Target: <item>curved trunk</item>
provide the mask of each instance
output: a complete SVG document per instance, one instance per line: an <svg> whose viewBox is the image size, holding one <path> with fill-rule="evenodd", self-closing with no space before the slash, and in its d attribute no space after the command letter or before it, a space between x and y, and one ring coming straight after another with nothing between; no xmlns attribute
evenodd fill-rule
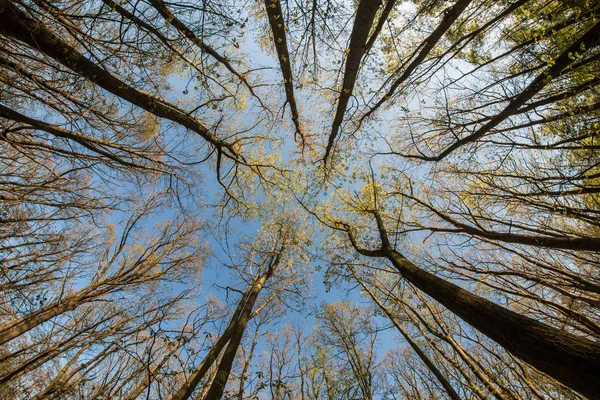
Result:
<svg viewBox="0 0 600 400"><path fill-rule="evenodd" d="M227 327L224 332L214 345L211 348L200 364L195 369L190 377L171 398L171 400L184 400L188 399L211 367L215 362L222 350L229 341L234 331L240 314L243 310L248 297L251 291L251 287L249 287L242 297Z"/></svg>

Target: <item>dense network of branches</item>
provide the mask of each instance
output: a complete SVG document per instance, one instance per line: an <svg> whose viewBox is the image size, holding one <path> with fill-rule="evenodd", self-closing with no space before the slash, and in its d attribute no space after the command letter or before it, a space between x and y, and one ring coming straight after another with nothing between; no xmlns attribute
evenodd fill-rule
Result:
<svg viewBox="0 0 600 400"><path fill-rule="evenodd" d="M0 0L0 398L15 399L397 399L591 399L600 397L600 111L600 3L589 0L308 0L201 1L129 0Z"/></svg>

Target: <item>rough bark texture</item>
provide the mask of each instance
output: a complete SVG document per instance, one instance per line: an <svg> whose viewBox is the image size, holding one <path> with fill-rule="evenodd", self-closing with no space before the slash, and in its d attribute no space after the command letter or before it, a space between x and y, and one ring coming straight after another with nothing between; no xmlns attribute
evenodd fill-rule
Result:
<svg viewBox="0 0 600 400"><path fill-rule="evenodd" d="M361 0L358 7L350 39L343 80L336 111L324 157L325 162L326 162L332 150L346 111L348 104L353 92L360 66L361 61L367 49L366 45L373 22L378 9L382 0Z"/></svg>
<svg viewBox="0 0 600 400"><path fill-rule="evenodd" d="M133 88L84 56L40 23L30 18L10 1L6 0L0 0L0 33L18 40L38 50L111 93L159 117L173 121L198 134L210 143L215 149L231 158L237 159L239 156L232 145L219 139L198 121L172 105L148 93Z"/></svg>
<svg viewBox="0 0 600 400"><path fill-rule="evenodd" d="M490 301L473 294L458 286L421 269L392 249L388 249L383 251L401 275L416 287L433 298L475 328L502 346L517 357L569 387L591 398L597 398L600 391L600 382L597 375L600 370L600 344L584 338L578 337L519 314L497 305Z"/></svg>
<svg viewBox="0 0 600 400"><path fill-rule="evenodd" d="M293 77L287 43L286 36L286 29L280 2L279 0L265 0L264 2L272 34L273 43L275 46L280 67L283 77L286 96L286 99L289 104L296 131L296 135L299 135L303 144L305 139L301 128L299 118L299 114L293 88Z"/></svg>

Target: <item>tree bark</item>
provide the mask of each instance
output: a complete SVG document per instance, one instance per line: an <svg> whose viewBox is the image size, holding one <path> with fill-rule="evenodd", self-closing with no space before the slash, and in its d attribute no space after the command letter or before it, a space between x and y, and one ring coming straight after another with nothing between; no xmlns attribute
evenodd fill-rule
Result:
<svg viewBox="0 0 600 400"><path fill-rule="evenodd" d="M64 313L75 309L86 301L81 299L80 296L69 296L71 297L64 301L58 301L47 306L42 309L19 319L11 322L0 327L0 345L4 344L11 340L48 321L55 317Z"/></svg>
<svg viewBox="0 0 600 400"><path fill-rule="evenodd" d="M433 298L475 328L502 346L517 357L569 387L591 398L597 398L600 391L600 382L597 378L597 373L600 369L600 345L596 342L570 334L499 306L464 289L419 268L393 249L385 249L384 253L401 275L416 287Z"/></svg>
<svg viewBox="0 0 600 400"><path fill-rule="evenodd" d="M171 104L148 93L133 88L84 56L39 22L30 18L9 0L0 0L0 33L20 41L43 53L111 93L159 117L173 121L198 134L206 140L219 152L234 160L240 158L232 145L219 139L198 121Z"/></svg>
<svg viewBox="0 0 600 400"><path fill-rule="evenodd" d="M348 103L352 95L353 90L359 70L361 61L367 49L366 45L369 38L369 34L374 21L375 16L382 0L361 0L358 5L356 16L351 34L343 80L336 110L324 157L325 162L326 162L332 150L346 111Z"/></svg>
<svg viewBox="0 0 600 400"><path fill-rule="evenodd" d="M242 312L233 329L233 333L221 360L215 378L203 400L219 400L222 396L238 349L241 343L247 325L251 318L252 309L264 284L272 274L272 269L269 269L266 273L262 274L255 284L250 294Z"/></svg>
<svg viewBox="0 0 600 400"><path fill-rule="evenodd" d="M392 248L381 216L377 211L373 211L381 241L381 249L371 250L361 248L351 228L346 224L342 224L352 245L359 254L370 257L385 257L392 263L400 275L420 290L434 299L479 331L525 362L574 390L591 398L597 398L600 391L600 382L597 378L597 371L600 371L600 343L577 336L545 324L500 306L420 268L408 260L401 254Z"/></svg>
<svg viewBox="0 0 600 400"><path fill-rule="evenodd" d="M361 119L361 121L373 114L377 109L393 95L395 91L403 82L407 80L414 71L420 66L427 56L442 37L472 1L473 0L459 0L450 8L445 12L442 20L436 28L416 49L412 56L416 55L412 62L406 67L401 76L395 80L384 97L369 110Z"/></svg>
<svg viewBox="0 0 600 400"><path fill-rule="evenodd" d="M264 0L266 11L272 34L272 42L275 46L281 71L283 76L286 98L291 110L292 120L295 126L296 134L300 136L300 139L303 145L305 140L300 124L299 115L293 87L293 76L291 66L291 60L289 55L286 37L286 28L282 8L279 0Z"/></svg>

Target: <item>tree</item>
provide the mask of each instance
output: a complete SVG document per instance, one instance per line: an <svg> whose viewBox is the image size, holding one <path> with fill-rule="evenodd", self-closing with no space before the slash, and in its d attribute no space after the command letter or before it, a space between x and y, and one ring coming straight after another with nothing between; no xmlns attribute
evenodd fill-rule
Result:
<svg viewBox="0 0 600 400"><path fill-rule="evenodd" d="M240 243L240 254L230 256L232 263L230 267L240 275L246 287L244 291L234 288L228 288L239 293L241 297L225 329L203 358L173 395L173 399L177 400L190 398L211 367L216 364L216 372L202 398L209 399L218 399L222 397L249 322L274 301L284 297L283 292L303 283L307 277L299 268L293 268L297 262L307 262L307 257L302 251L307 239L305 232L292 213L264 223L254 242L247 241ZM269 294L261 299L263 290Z"/></svg>
<svg viewBox="0 0 600 400"><path fill-rule="evenodd" d="M500 306L457 285L435 275L414 264L392 247L384 222L378 209L358 209L372 216L375 221L380 239L380 247L373 249L364 248L358 240L354 229L347 222L338 222L337 229L346 233L352 247L360 254L367 257L383 257L389 260L399 274L417 288L433 298L475 328L498 343L516 356L567 385L585 393L592 394L596 391L592 377L587 375L598 364L600 348L596 342L555 328ZM373 193L373 198L377 207L377 195Z"/></svg>
<svg viewBox="0 0 600 400"><path fill-rule="evenodd" d="M341 0L230 2L0 0L0 393L17 398L217 398L224 397L327 398L345 397L486 398L594 397L600 390L593 373L600 368L598 278L600 235L599 159L600 5L592 1L480 0L406 1ZM317 307L308 307L310 278L315 270L334 294ZM297 314L319 324L290 327L286 319ZM378 333L390 326L396 339Z"/></svg>
<svg viewBox="0 0 600 400"><path fill-rule="evenodd" d="M325 305L319 317L319 325L315 330L316 340L332 357L335 368L340 368L339 376L346 376L345 382L348 386L341 386L339 381L336 397L360 398L371 399L375 396L375 345L377 333L375 328L371 323L368 309L360 309L343 302Z"/></svg>

